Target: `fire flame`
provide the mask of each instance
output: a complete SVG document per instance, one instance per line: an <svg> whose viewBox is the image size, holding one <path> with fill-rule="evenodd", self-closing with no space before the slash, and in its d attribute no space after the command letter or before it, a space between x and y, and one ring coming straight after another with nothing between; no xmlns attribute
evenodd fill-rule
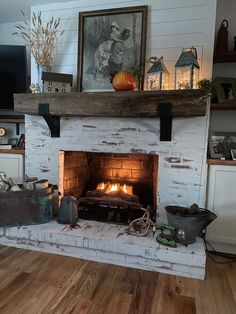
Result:
<svg viewBox="0 0 236 314"><path fill-rule="evenodd" d="M122 185L120 183L116 183L112 184L109 182L105 183L103 182L97 185L97 190L100 190L106 193L114 192L118 191L122 191L128 194L133 194L133 187L131 186L127 186L126 184Z"/></svg>

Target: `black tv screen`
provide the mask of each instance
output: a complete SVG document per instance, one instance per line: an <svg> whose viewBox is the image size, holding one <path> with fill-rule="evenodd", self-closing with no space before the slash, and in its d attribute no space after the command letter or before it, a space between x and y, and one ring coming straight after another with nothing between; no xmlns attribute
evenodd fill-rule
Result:
<svg viewBox="0 0 236 314"><path fill-rule="evenodd" d="M27 90L27 74L26 51L26 46L6 45L0 45L0 110L14 110L13 93L25 93Z"/></svg>

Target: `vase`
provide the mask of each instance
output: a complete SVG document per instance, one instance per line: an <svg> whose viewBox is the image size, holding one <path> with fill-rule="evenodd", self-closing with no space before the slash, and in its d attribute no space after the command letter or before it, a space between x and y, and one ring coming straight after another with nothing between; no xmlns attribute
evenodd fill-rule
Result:
<svg viewBox="0 0 236 314"><path fill-rule="evenodd" d="M39 86L40 93L43 93L44 91L44 86L42 78L42 73L44 72L48 72L50 71L50 67L48 66L37 64L37 68L38 80L37 82Z"/></svg>

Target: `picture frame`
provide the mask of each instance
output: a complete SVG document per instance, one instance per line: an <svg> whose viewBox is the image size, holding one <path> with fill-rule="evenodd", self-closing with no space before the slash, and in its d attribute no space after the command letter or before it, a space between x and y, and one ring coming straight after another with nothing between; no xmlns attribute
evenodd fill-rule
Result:
<svg viewBox="0 0 236 314"><path fill-rule="evenodd" d="M8 138L8 144L12 145L12 147L16 147L18 143L18 138Z"/></svg>
<svg viewBox="0 0 236 314"><path fill-rule="evenodd" d="M232 159L232 150L236 150L236 132L212 132L209 136L209 152L210 158L217 159L223 159L221 158L228 159Z"/></svg>
<svg viewBox="0 0 236 314"><path fill-rule="evenodd" d="M235 102L236 100L236 78L222 77L218 77L214 78L214 86L218 102L219 103L226 103Z"/></svg>
<svg viewBox="0 0 236 314"><path fill-rule="evenodd" d="M231 149L231 154L232 160L236 160L236 149Z"/></svg>
<svg viewBox="0 0 236 314"><path fill-rule="evenodd" d="M145 59L146 47L148 5L140 6L120 8L91 11L79 13L79 30L78 53L77 85L78 91L109 91L113 90L111 82L111 75L122 70L130 71L136 74L136 85L140 91L144 88Z"/></svg>
<svg viewBox="0 0 236 314"><path fill-rule="evenodd" d="M25 134L21 134L21 135L18 141L17 146L19 149L25 149Z"/></svg>

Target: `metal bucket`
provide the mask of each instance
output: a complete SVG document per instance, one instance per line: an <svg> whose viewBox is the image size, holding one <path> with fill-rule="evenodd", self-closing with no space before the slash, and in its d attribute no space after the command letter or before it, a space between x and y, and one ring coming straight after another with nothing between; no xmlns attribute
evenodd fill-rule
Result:
<svg viewBox="0 0 236 314"><path fill-rule="evenodd" d="M167 206L165 207L167 216L168 224L174 227L179 229L183 229L185 233L185 239L183 243L184 244L190 244L195 242L196 240L196 236L201 235L201 233L217 216L212 212L206 209L200 209L199 213L191 215L181 214L181 211L186 211L189 209L185 207L175 206Z"/></svg>
<svg viewBox="0 0 236 314"><path fill-rule="evenodd" d="M48 188L30 191L4 192L0 192L0 227L10 226L29 225L46 223L52 220L52 210L53 188L51 184Z"/></svg>

